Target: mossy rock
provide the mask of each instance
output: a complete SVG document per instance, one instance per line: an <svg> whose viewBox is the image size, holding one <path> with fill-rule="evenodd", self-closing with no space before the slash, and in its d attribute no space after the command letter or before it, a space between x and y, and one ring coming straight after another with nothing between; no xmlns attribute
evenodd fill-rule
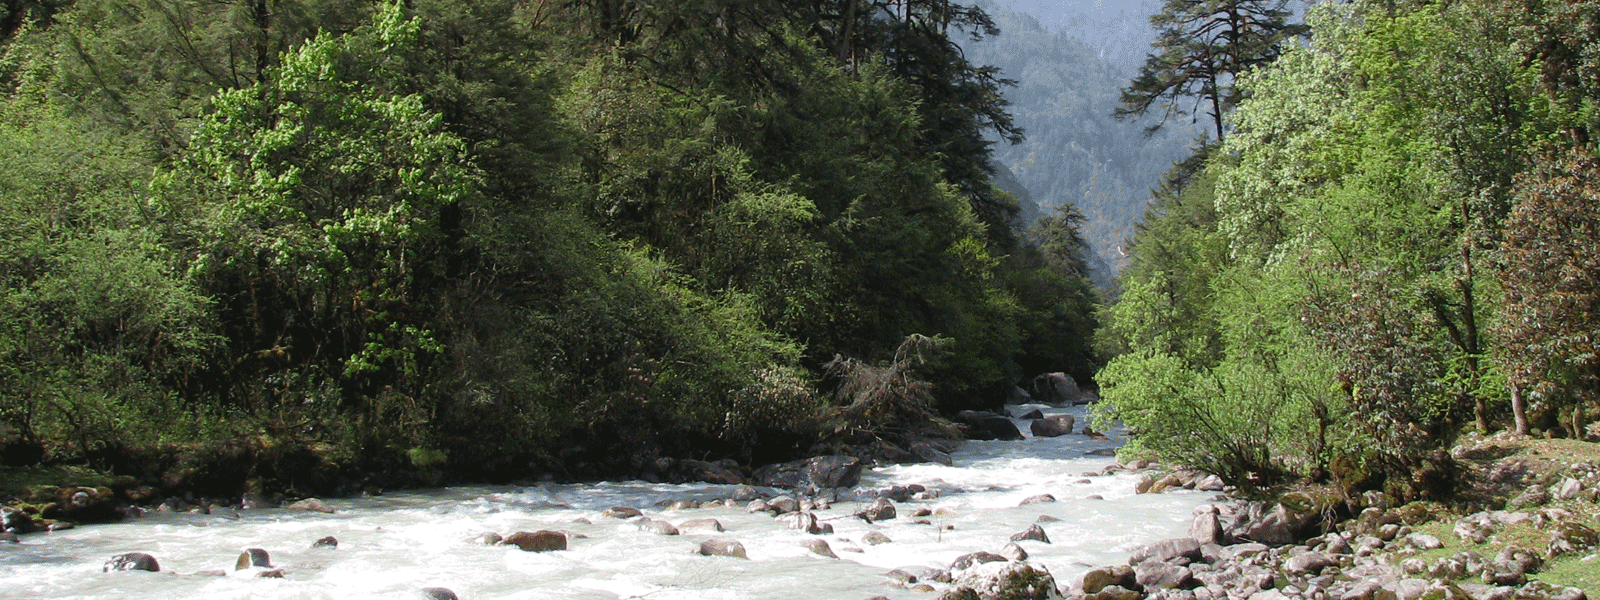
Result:
<svg viewBox="0 0 1600 600"><path fill-rule="evenodd" d="M1419 502L1413 502L1393 509L1388 513L1399 519L1401 523L1412 526L1416 526L1433 520L1436 513L1431 503Z"/></svg>

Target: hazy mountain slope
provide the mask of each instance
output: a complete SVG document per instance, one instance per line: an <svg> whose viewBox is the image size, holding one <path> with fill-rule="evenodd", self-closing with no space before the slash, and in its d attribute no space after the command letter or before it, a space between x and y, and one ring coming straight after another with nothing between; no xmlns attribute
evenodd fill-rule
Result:
<svg viewBox="0 0 1600 600"><path fill-rule="evenodd" d="M1005 76L1020 83L1006 92L1016 122L1027 131L1027 140L1017 145L998 143L994 158L1009 169L1044 210L1064 202L1074 202L1089 220L1083 231L1093 250L1115 269L1123 265L1118 246L1133 233L1133 225L1142 214L1151 188L1165 169L1185 156L1196 131L1188 120L1172 124L1152 138L1142 137L1145 123L1119 122L1110 116L1119 99L1121 89L1135 73L1138 63L1115 65L1072 34L1049 31L1035 18L1001 7L990 0L982 0L977 4L989 12L1002 32L1000 36L965 45L970 61L1001 67ZM1080 21L1094 23L1109 19L1105 14L1086 13ZM1125 24L1130 17L1118 12L1120 22Z"/></svg>

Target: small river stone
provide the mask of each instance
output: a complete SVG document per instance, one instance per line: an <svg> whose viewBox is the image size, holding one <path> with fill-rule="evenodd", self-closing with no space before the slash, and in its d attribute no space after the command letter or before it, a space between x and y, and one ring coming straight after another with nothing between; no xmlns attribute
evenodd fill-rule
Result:
<svg viewBox="0 0 1600 600"><path fill-rule="evenodd" d="M151 554L134 552L114 556L103 565L103 572L126 571L137 570L155 572L160 570L159 563Z"/></svg>
<svg viewBox="0 0 1600 600"><path fill-rule="evenodd" d="M805 541L804 544L807 549L818 555L830 558L838 558L831 548L829 544L826 540L818 538L813 538Z"/></svg>
<svg viewBox="0 0 1600 600"><path fill-rule="evenodd" d="M744 559L748 559L747 553L742 543L735 540L719 539L709 539L702 542L699 546L698 553L702 555L713 556L726 556Z"/></svg>
<svg viewBox="0 0 1600 600"><path fill-rule="evenodd" d="M235 570L242 570L255 567L264 568L271 568L270 557L266 550L259 548L249 548L242 552L236 561Z"/></svg>

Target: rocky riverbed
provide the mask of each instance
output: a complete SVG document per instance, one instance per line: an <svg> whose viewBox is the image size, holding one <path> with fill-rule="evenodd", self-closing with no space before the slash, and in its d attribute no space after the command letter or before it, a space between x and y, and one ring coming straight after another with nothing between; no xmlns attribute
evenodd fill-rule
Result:
<svg viewBox="0 0 1600 600"><path fill-rule="evenodd" d="M943 462L866 467L846 459L827 458L771 469L786 487L706 483L621 483L456 488L276 505L264 498L147 507L123 523L11 536L0 544L0 597L425 598L658 598L1027 599L1042 598L1250 600L1583 600L1585 589L1551 582L1593 565L1600 463L1553 463L1542 469L1506 467L1498 451L1478 475L1517 492L1509 503L1459 516L1440 505L1397 505L1378 492L1347 500L1353 517L1328 529L1323 517L1286 508L1315 504L1289 497L1283 505L1240 502L1221 494L1220 480L1147 462L1119 464L1105 455L1123 441L1121 432L1071 432L1066 417L1082 420L1082 408L1020 407L1042 413L1012 420L1023 439L968 442Z"/></svg>

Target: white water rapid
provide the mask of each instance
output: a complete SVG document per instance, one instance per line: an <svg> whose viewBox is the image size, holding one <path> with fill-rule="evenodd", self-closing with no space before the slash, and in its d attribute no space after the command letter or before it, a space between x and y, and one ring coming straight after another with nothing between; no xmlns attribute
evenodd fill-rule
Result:
<svg viewBox="0 0 1600 600"><path fill-rule="evenodd" d="M897 484L921 484L939 496L897 504L899 518L871 523L848 516L866 504L845 500L815 514L836 528L832 535L813 536L786 528L767 513L749 514L744 506L670 511L657 505L664 500L728 498L734 487L700 484L674 485L633 482L512 487L463 487L392 493L375 497L325 500L335 514L267 509L238 511L239 516L155 513L118 523L22 536L21 544L0 544L0 598L102 599L320 599L419 598L421 588L446 587L463 599L625 599L680 600L936 598L937 594L894 587L884 573L898 567L946 567L958 556L977 551L996 552L1045 514L1060 520L1040 523L1051 542L1022 541L1031 563L1046 567L1063 585L1093 566L1122 563L1137 545L1185 535L1194 509L1214 494L1190 492L1135 495L1136 474L1085 476L1112 463L1111 457L1086 455L1087 451L1118 446L1125 437L1110 431L1110 441L1094 441L1081 434L1010 442L969 441L953 455L955 465L903 465L867 471L858 490L860 498ZM715 518L728 530L722 534L689 530L675 537L641 531L634 522L604 517L600 512L611 506L636 507L648 517L677 524L690 519ZM509 533L546 529L573 533L568 550L538 553L473 542L483 532ZM284 574L282 579L256 578L253 571L233 571L234 561L245 548L264 548ZM141 551L157 558L162 572L101 572L112 555ZM695 554L701 540L712 538L739 540L747 550L749 560ZM816 536L828 541L838 558L818 556L802 545ZM1030 408L1074 415L1082 427L1084 408L1012 407L1015 415ZM915 524L911 513L921 506L934 510L928 524ZM1023 498L1049 493L1060 501L1019 506ZM313 542L328 535L338 539L337 549L312 549ZM876 546L862 540L872 530L893 540ZM1028 421L1016 421L1026 435Z"/></svg>

